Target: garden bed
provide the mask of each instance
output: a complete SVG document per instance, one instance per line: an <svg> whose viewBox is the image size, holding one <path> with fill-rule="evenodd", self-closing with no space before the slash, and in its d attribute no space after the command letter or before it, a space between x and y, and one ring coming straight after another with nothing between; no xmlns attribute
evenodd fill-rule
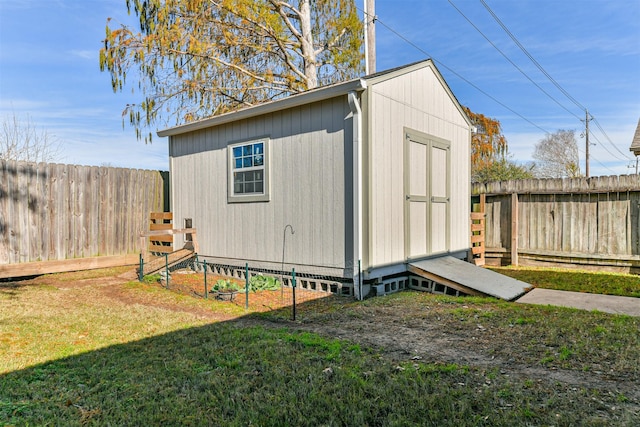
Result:
<svg viewBox="0 0 640 427"><path fill-rule="evenodd" d="M244 280L207 273L207 292L205 292L205 286L204 273L196 273L190 270L179 270L171 273L169 284L169 289L173 291L203 298L216 299L243 307L247 307L254 311L268 311L293 306L293 289L285 286L274 290L251 290L246 294ZM334 295L328 292L307 290L297 287L296 292L296 304L323 298L333 297ZM234 283L238 289L234 295L223 295L215 290L215 284L220 281L226 281Z"/></svg>

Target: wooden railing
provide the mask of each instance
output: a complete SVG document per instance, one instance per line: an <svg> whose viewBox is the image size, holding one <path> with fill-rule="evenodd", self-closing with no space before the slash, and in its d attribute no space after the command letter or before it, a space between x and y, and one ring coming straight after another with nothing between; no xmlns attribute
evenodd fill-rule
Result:
<svg viewBox="0 0 640 427"><path fill-rule="evenodd" d="M485 194L480 195L480 203L474 207L478 211L470 213L471 227L471 248L472 258L475 264L476 265L481 266L485 265Z"/></svg>
<svg viewBox="0 0 640 427"><path fill-rule="evenodd" d="M174 229L172 224L173 216L172 212L155 212L150 214L150 220L149 231L140 233L140 248L142 256L146 259L149 253L159 256L169 253L174 252L175 246L174 235L180 234L191 235L183 248L191 250L197 254L199 248L197 240L197 232L195 228L190 228Z"/></svg>

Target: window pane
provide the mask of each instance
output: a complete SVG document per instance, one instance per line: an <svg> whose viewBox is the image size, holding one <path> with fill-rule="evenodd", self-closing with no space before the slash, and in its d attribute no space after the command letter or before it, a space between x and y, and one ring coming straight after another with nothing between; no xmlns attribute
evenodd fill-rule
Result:
<svg viewBox="0 0 640 427"><path fill-rule="evenodd" d="M265 194L266 188L265 184L266 172L266 160L265 156L266 142L263 140L257 142L247 143L240 145L233 146L231 150L231 168L232 189L233 195L243 196L260 195Z"/></svg>

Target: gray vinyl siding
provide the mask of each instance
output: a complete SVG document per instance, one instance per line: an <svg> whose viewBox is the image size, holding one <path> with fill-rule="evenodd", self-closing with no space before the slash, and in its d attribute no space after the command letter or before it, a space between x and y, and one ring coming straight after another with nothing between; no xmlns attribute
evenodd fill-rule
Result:
<svg viewBox="0 0 640 427"><path fill-rule="evenodd" d="M367 130L368 137L367 158L370 173L368 179L368 254L365 258L369 267L398 263L405 261L404 184L403 155L403 126L452 143L450 155L451 164L450 189L450 252L466 250L470 247L469 217L470 207L469 195L470 177L470 136L469 125L442 82L429 66L399 76L372 84L368 87Z"/></svg>
<svg viewBox="0 0 640 427"><path fill-rule="evenodd" d="M351 171L352 122L346 96L344 96L171 137L170 148L172 183L172 208L176 223L184 218L193 218L202 255L253 262L253 267L260 263L282 263L283 228L289 223L295 231L295 235L287 234L285 264L295 264L312 272L319 266L341 269L350 264L352 225L350 194L351 174L344 171ZM227 144L262 137L269 137L269 156L270 202L227 203L227 187L228 171Z"/></svg>

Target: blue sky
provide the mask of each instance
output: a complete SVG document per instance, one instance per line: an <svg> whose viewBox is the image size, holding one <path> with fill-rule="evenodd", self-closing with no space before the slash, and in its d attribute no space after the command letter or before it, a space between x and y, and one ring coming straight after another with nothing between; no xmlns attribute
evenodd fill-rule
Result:
<svg viewBox="0 0 640 427"><path fill-rule="evenodd" d="M121 112L126 104L138 102L140 97L128 91L116 94L112 92L108 74L99 72L98 58L107 18L123 23L134 22L126 13L125 0L0 0L0 115L29 116L34 123L56 136L64 144L61 162L90 165L105 165L149 169L169 169L166 139L157 137L150 145L136 139L134 130L122 122ZM502 29L479 0L376 0L377 66L378 71L433 57L458 100L473 110L501 120L513 160L520 162L531 160L534 145L548 132L564 129L576 129L583 173L585 141L582 137L584 112L553 85ZM640 115L640 0L484 0L516 38L562 89L594 116L605 133L592 121L591 176L634 173L628 166L636 161L628 150ZM485 36L528 76L523 75L486 40ZM356 0L356 5L362 9L364 0ZM548 94L543 93L530 79Z"/></svg>

